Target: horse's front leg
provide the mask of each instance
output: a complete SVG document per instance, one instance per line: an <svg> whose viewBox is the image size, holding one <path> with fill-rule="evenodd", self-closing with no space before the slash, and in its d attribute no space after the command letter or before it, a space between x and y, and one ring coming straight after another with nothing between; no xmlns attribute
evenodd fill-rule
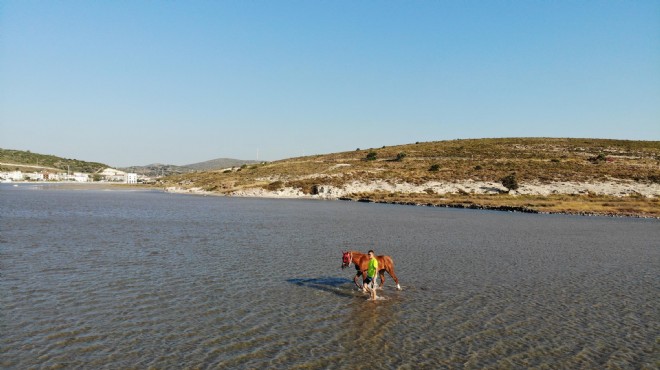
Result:
<svg viewBox="0 0 660 370"><path fill-rule="evenodd" d="M357 281L359 276L362 275L361 271L358 271L354 277L354 283L358 289L364 290L363 286L360 286ZM364 283L363 284L364 286Z"/></svg>
<svg viewBox="0 0 660 370"><path fill-rule="evenodd" d="M364 293L367 293L367 285L369 284L366 284L367 275L366 271L359 271L358 273L358 277L360 274L362 277L362 286L360 287Z"/></svg>

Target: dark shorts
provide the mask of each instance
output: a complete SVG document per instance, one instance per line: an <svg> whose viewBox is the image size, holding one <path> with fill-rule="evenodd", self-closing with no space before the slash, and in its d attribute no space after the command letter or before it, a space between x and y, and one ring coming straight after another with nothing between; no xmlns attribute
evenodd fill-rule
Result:
<svg viewBox="0 0 660 370"><path fill-rule="evenodd" d="M374 280L371 277L367 276L366 275L366 279L364 281L365 284L369 284Z"/></svg>

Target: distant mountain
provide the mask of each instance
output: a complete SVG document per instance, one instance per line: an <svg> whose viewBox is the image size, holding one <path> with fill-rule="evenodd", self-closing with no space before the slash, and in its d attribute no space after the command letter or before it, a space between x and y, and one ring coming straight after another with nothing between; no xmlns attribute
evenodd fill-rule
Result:
<svg viewBox="0 0 660 370"><path fill-rule="evenodd" d="M46 170L55 170L75 172L95 173L109 167L108 165L96 162L89 162L76 159L68 159L51 155L39 154L28 151L5 149L0 149L0 170L8 171L19 170L28 172Z"/></svg>
<svg viewBox="0 0 660 370"><path fill-rule="evenodd" d="M0 148L0 171L8 171L19 170L27 172L47 170L51 171L55 170L75 172L96 173L110 167L109 165L97 162L89 162L76 159L69 159L50 155L35 153L28 151L5 149ZM123 171L134 173L150 177L157 177L190 173L197 171L211 171L234 167L238 167L248 164L261 163L260 161L225 158L219 158L211 160L182 166L156 163L143 166L133 166L118 168Z"/></svg>
<svg viewBox="0 0 660 370"><path fill-rule="evenodd" d="M224 169L234 167L239 167L245 164L250 164L261 163L260 161L252 160L245 160L226 158L220 158L202 162L196 163L183 166L184 167L200 171L215 170Z"/></svg>
<svg viewBox="0 0 660 370"><path fill-rule="evenodd" d="M125 167L119 168L120 170L131 173L136 173L139 175L150 177L157 177L194 172L194 169L188 168L183 166L179 166L166 164L160 164L156 163L143 166L135 166Z"/></svg>
<svg viewBox="0 0 660 370"><path fill-rule="evenodd" d="M121 168L122 171L131 172L150 177L158 177L189 173L197 171L208 171L219 170L234 167L239 167L245 164L261 163L259 161L234 159L228 158L219 158L211 160L182 166L156 163L144 166L133 166Z"/></svg>

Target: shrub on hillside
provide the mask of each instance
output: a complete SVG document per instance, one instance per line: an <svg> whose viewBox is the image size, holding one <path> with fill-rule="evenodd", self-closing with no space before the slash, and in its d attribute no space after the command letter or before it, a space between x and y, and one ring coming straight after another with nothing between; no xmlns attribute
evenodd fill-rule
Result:
<svg viewBox="0 0 660 370"><path fill-rule="evenodd" d="M407 156L406 153L402 152L401 152L397 154L396 161L401 161Z"/></svg>
<svg viewBox="0 0 660 370"><path fill-rule="evenodd" d="M282 186L284 185L282 181L276 181L271 183L270 183L264 187L267 190L272 191L276 191L284 187Z"/></svg>
<svg viewBox="0 0 660 370"><path fill-rule="evenodd" d="M652 182L653 183L660 184L660 175L648 175L647 177L648 181Z"/></svg>
<svg viewBox="0 0 660 370"><path fill-rule="evenodd" d="M439 171L440 167L438 164L432 164L434 165L430 166L429 171L435 172Z"/></svg>
<svg viewBox="0 0 660 370"><path fill-rule="evenodd" d="M509 191L518 189L519 186L517 180L515 173L512 173L502 178L501 181L502 185L508 189Z"/></svg>
<svg viewBox="0 0 660 370"><path fill-rule="evenodd" d="M607 158L604 154L601 153L596 156L592 157L591 156L588 160L592 163L596 164L604 162L608 159Z"/></svg>
<svg viewBox="0 0 660 370"><path fill-rule="evenodd" d="M365 159L368 161L376 160L377 158L377 153L372 151L368 153Z"/></svg>

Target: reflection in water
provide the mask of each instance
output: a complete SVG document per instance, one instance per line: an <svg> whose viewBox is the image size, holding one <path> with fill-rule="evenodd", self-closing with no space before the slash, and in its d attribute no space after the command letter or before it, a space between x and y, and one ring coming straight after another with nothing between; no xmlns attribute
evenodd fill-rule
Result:
<svg viewBox="0 0 660 370"><path fill-rule="evenodd" d="M355 295L350 292L345 287L349 282L352 286L352 281L344 278L324 277L322 278L298 278L286 279L289 283L319 290L336 294L340 296L351 298Z"/></svg>
<svg viewBox="0 0 660 370"><path fill-rule="evenodd" d="M345 322L346 334L345 342L355 344L355 350L359 353L363 353L368 358L375 355L380 351L389 349L388 343L398 336L395 330L400 320L400 302L399 292L391 291L389 295L381 294L382 300L373 301L368 299L368 294L360 293L360 300L366 300L366 302L358 302L350 307L350 313L344 317Z"/></svg>
<svg viewBox="0 0 660 370"><path fill-rule="evenodd" d="M431 368L653 368L657 363L660 250L656 247L660 236L658 221L517 214L332 202L268 200L178 196L156 192L82 191L0 186L1 229L0 234L0 367L167 368ZM393 257L403 290L398 292L390 282L378 294L385 299L373 302L353 285L354 270L340 270L341 249L374 250Z"/></svg>

